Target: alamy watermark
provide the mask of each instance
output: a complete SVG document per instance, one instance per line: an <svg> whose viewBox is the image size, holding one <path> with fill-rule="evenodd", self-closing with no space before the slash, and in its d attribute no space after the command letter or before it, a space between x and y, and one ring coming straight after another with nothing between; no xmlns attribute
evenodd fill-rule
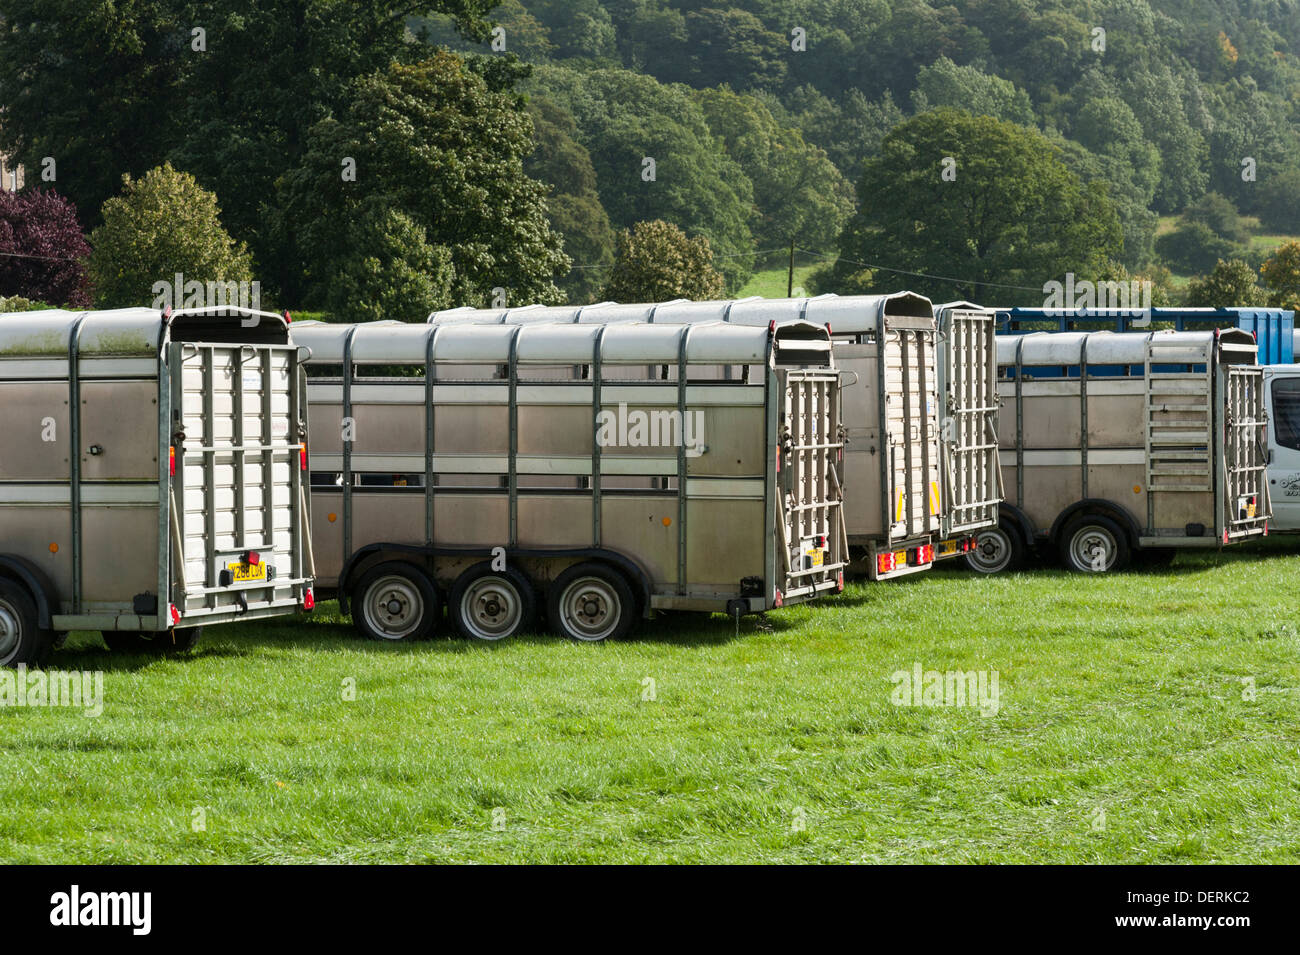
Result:
<svg viewBox="0 0 1300 955"><path fill-rule="evenodd" d="M26 665L20 663L13 669L0 669L0 708L31 708L62 707L82 709L86 717L97 718L103 713L104 677L103 671L72 671L44 670L28 671Z"/></svg>
<svg viewBox="0 0 1300 955"><path fill-rule="evenodd" d="M1144 327L1151 322L1152 292L1152 281L1134 279L1127 282L1076 280L1074 273L1066 273L1064 282L1051 280L1043 284L1044 308L1091 310L1115 310L1123 317L1132 318L1131 327Z"/></svg>
<svg viewBox="0 0 1300 955"><path fill-rule="evenodd" d="M687 457L698 457L708 450L704 444L704 413L700 410L684 412L677 410L629 411L625 403L620 403L617 411L603 409L597 413L597 442L600 447L684 447Z"/></svg>
<svg viewBox="0 0 1300 955"><path fill-rule="evenodd" d="M152 284L153 306L156 310L188 308L218 309L223 308L238 308L258 311L261 307L261 285L259 281L210 281L186 280L182 273L176 273L172 282L161 280Z"/></svg>
<svg viewBox="0 0 1300 955"><path fill-rule="evenodd" d="M996 716L1000 708L999 670L946 671L926 670L920 662L915 662L910 670L896 670L889 679L895 684L890 700L895 706L964 707L978 708L983 717Z"/></svg>

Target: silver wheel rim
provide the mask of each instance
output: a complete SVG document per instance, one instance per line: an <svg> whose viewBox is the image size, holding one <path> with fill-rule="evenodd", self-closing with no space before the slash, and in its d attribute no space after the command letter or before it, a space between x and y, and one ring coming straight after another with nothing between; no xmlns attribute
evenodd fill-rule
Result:
<svg viewBox="0 0 1300 955"><path fill-rule="evenodd" d="M363 610L367 624L372 631L386 640L401 640L411 635L419 626L425 615L424 601L418 589L407 577L392 575L379 579L368 589L364 603Z"/></svg>
<svg viewBox="0 0 1300 955"><path fill-rule="evenodd" d="M593 642L604 640L617 629L622 617L621 601L615 588L606 580L595 576L579 578L569 583L561 595L560 608L566 633L576 639L585 642Z"/></svg>
<svg viewBox="0 0 1300 955"><path fill-rule="evenodd" d="M474 581L466 590L461 600L459 609L461 622L470 635L477 639L495 641L513 635L522 624L523 600L516 587L510 580L496 576L484 576Z"/></svg>
<svg viewBox="0 0 1300 955"><path fill-rule="evenodd" d="M984 573L995 573L1006 569L1010 564L1012 552L1011 543L1005 532L1000 529L991 529L980 532L977 536L975 547L970 553L970 560L977 570Z"/></svg>
<svg viewBox="0 0 1300 955"><path fill-rule="evenodd" d="M22 632L20 618L17 610L11 604L4 600L0 600L0 665L7 665L18 653L20 647Z"/></svg>
<svg viewBox="0 0 1300 955"><path fill-rule="evenodd" d="M1073 536L1071 542L1071 555L1076 566L1087 572L1099 573L1108 571L1114 566L1118 550L1115 538L1107 529L1097 525L1089 525L1079 529Z"/></svg>

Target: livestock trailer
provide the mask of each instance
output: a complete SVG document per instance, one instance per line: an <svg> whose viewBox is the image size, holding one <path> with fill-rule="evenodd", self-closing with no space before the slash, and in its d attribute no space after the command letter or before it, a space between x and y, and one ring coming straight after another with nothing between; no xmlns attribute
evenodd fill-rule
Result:
<svg viewBox="0 0 1300 955"><path fill-rule="evenodd" d="M283 316L240 309L164 311L139 308L81 313L57 310L0 315L0 631L0 664L37 663L60 635L73 630L101 631L111 648L193 644L202 625L291 613L313 607L308 508L302 463L306 418L299 352Z"/></svg>
<svg viewBox="0 0 1300 955"><path fill-rule="evenodd" d="M839 377L826 328L803 322L778 327L611 325L415 325L381 322L361 325L296 324L295 340L310 349L311 475L317 568L320 586L336 591L360 632L374 639L401 640L430 634L445 602L451 623L466 637L498 640L530 627L540 600L555 631L589 642L625 634L639 617L661 610L759 612L842 590L847 549L836 465L842 450Z"/></svg>
<svg viewBox="0 0 1300 955"><path fill-rule="evenodd" d="M842 474L847 531L855 570L879 580L927 569L935 559L971 549L977 529L997 525L998 482L996 448L974 436L990 433L994 383L992 314L963 302L944 316L956 333L946 338L955 344L940 350L931 302L907 292L889 295L714 301L546 307L538 305L509 309L461 308L432 313L430 324L645 323L668 325L715 322L759 327L806 320L825 326L832 332L837 364L846 377L843 391L846 444Z"/></svg>
<svg viewBox="0 0 1300 955"><path fill-rule="evenodd" d="M1257 364L1290 364L1293 360L1294 311L1270 307L1156 307L1143 308L1038 308L1020 307L996 309L999 333L1018 334L1035 331L1152 331L1156 330L1201 331L1234 327L1253 334L1258 348Z"/></svg>
<svg viewBox="0 0 1300 955"><path fill-rule="evenodd" d="M1263 369L1257 365L1254 337L1238 329L1212 331L1135 333L1038 333L998 337L999 389L1004 406L998 422L1001 454L1008 496L996 535L1000 548L974 566L988 573L1012 567L1042 544L1056 549L1067 568L1098 573L1120 569L1136 554L1155 559L1171 556L1174 548L1223 546L1267 533L1270 508L1266 479L1266 422Z"/></svg>

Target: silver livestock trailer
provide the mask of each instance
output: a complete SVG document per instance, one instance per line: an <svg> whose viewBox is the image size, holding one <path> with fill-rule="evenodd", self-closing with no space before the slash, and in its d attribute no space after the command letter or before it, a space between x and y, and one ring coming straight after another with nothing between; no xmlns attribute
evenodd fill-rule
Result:
<svg viewBox="0 0 1300 955"><path fill-rule="evenodd" d="M1000 336L997 343L1003 408L999 421L1002 467L1009 491L998 534L999 548L975 566L990 573L1014 566L1040 544L1056 549L1068 569L1098 573L1122 568L1135 555L1155 560L1172 557L1174 548L1220 546L1267 534L1271 506L1266 482L1267 446L1263 369L1256 364L1256 347L1251 334L1232 329L1201 332L1110 333L1040 333Z"/></svg>
<svg viewBox="0 0 1300 955"><path fill-rule="evenodd" d="M59 636L73 630L100 631L113 648L192 645L202 625L285 614L312 607L309 530L302 453L306 423L298 354L283 316L237 309L160 311L139 308L81 313L57 310L0 315L0 639L0 664L38 662Z"/></svg>
<svg viewBox="0 0 1300 955"><path fill-rule="evenodd" d="M889 295L690 302L683 300L660 303L489 309L458 308L431 314L431 324L647 323L673 325L720 321L749 327L807 320L828 327L833 334L837 364L847 377L843 392L846 439L843 474L846 523L856 569L876 580L926 569L937 556L964 552L973 547L975 530L996 524L998 485L996 449L976 436L991 429L994 379L992 314L963 302L946 316L954 345L943 349L944 363L939 363L933 313L929 300L909 292Z"/></svg>
<svg viewBox="0 0 1300 955"><path fill-rule="evenodd" d="M554 631L587 642L623 635L640 616L659 610L759 612L842 590L847 555L836 467L841 450L839 377L826 328L804 322L771 329L715 324L669 327L644 324L501 326L376 323L360 325L296 324L295 340L310 348L313 514L320 586L335 590L363 635L396 641L430 634L444 602L455 629L472 638L501 639L531 627L540 597Z"/></svg>

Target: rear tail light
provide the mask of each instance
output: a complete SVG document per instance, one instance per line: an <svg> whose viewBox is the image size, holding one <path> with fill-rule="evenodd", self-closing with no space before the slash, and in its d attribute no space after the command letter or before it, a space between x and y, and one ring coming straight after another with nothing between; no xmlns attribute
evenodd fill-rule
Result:
<svg viewBox="0 0 1300 955"><path fill-rule="evenodd" d="M292 319L289 311L285 310L283 313L283 317L287 325L292 323Z"/></svg>
<svg viewBox="0 0 1300 955"><path fill-rule="evenodd" d="M897 563L895 554L891 552L881 553L877 555L877 571L881 574L892 572L897 568Z"/></svg>
<svg viewBox="0 0 1300 955"><path fill-rule="evenodd" d="M934 549L932 545L923 545L914 549L913 554L913 562L917 564L925 564L932 563L934 558Z"/></svg>
<svg viewBox="0 0 1300 955"><path fill-rule="evenodd" d="M177 607L173 604L169 604L169 613L172 626L177 626L182 618L182 616Z"/></svg>
<svg viewBox="0 0 1300 955"><path fill-rule="evenodd" d="M169 449L169 475L173 477L176 475L176 458L175 447L172 445Z"/></svg>
<svg viewBox="0 0 1300 955"><path fill-rule="evenodd" d="M303 604L304 611L310 611L314 610L314 593L313 588L309 587L304 591Z"/></svg>
<svg viewBox="0 0 1300 955"><path fill-rule="evenodd" d="M777 445L776 450L776 470L778 474L781 469L781 449L780 445Z"/></svg>
<svg viewBox="0 0 1300 955"><path fill-rule="evenodd" d="M247 563L251 566L258 566L260 563L260 553L251 551L246 554L245 561Z"/></svg>
<svg viewBox="0 0 1300 955"><path fill-rule="evenodd" d="M300 449L300 470L304 472L308 471L308 455L306 446L304 444Z"/></svg>

